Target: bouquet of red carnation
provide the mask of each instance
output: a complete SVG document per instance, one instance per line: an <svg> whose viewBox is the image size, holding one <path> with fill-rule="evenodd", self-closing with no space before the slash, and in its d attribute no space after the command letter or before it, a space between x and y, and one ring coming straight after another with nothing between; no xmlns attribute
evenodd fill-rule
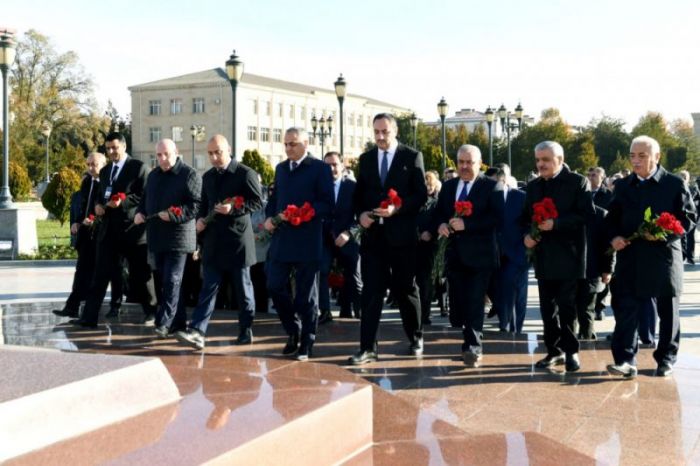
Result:
<svg viewBox="0 0 700 466"><path fill-rule="evenodd" d="M334 260L330 271L328 277L328 284L329 288L334 289L340 290L344 287L345 281L343 271L337 260Z"/></svg>
<svg viewBox="0 0 700 466"><path fill-rule="evenodd" d="M93 214L89 214L83 221L83 225L84 225L90 229L91 233L91 237L94 237L94 233L97 227L103 219L101 217L97 217Z"/></svg>
<svg viewBox="0 0 700 466"><path fill-rule="evenodd" d="M663 212L652 219L652 214L651 207L647 207L644 213L644 219L635 233L625 239L629 242L639 238L645 239L651 241L663 241L667 239L669 235L681 236L686 232L679 220L672 214L668 212ZM615 251L611 246L606 252L609 256Z"/></svg>
<svg viewBox="0 0 700 466"><path fill-rule="evenodd" d="M154 214L149 215L145 217L145 222L158 218L161 213L167 213L171 214L175 217L179 217L183 215L183 209L179 206L171 205L167 210L158 212ZM129 231L137 225L133 223L124 231Z"/></svg>
<svg viewBox="0 0 700 466"><path fill-rule="evenodd" d="M533 207L532 223L530 233L531 238L536 241L541 240L541 230L538 228L539 224L543 223L547 220L558 218L558 212L555 204L552 198L546 197L539 202L534 203L532 209Z"/></svg>
<svg viewBox="0 0 700 466"><path fill-rule="evenodd" d="M284 222L283 215L286 220L286 222L295 227L312 220L315 215L315 210L309 202L305 202L301 207L299 207L293 204L288 205L285 210L271 219L272 224L276 227ZM264 242L268 240L272 234L263 228L261 232L256 237L257 240Z"/></svg>
<svg viewBox="0 0 700 466"><path fill-rule="evenodd" d="M387 198L381 201L379 208L383 209L387 209L391 205L398 209L402 206L402 200L395 189L389 189L387 193ZM361 243L361 237L367 229L361 226L363 225L358 224L358 225L350 229L350 233L357 243ZM368 216L374 220L381 218L371 211Z"/></svg>
<svg viewBox="0 0 700 466"><path fill-rule="evenodd" d="M234 196L233 198L229 197L224 199L219 205L224 205L228 204L231 205L233 210L241 210L244 206L245 201L243 196ZM204 219L204 223L208 224L214 221L215 217L217 213L213 208Z"/></svg>
<svg viewBox="0 0 700 466"><path fill-rule="evenodd" d="M449 238L450 237L440 237L438 241L438 248L432 272L433 280L441 278L444 268L444 257ZM472 215L473 211L473 205L471 201L456 201L454 205L454 211L453 218L464 217L468 217ZM448 228L452 234L454 231L448 223Z"/></svg>
<svg viewBox="0 0 700 466"><path fill-rule="evenodd" d="M172 205L166 211L176 217L178 217L182 216L183 211L181 207Z"/></svg>
<svg viewBox="0 0 700 466"><path fill-rule="evenodd" d="M115 203L121 201L123 202L126 198L126 194L123 192L119 192L111 196L110 201Z"/></svg>

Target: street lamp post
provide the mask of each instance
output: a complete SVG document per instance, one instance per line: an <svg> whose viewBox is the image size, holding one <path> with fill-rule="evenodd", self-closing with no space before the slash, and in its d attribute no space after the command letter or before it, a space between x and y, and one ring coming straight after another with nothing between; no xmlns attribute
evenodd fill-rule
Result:
<svg viewBox="0 0 700 466"><path fill-rule="evenodd" d="M446 166L446 138L445 119L447 115L449 107L443 96L437 106L439 115L441 120L442 138L442 170L441 174L445 174L444 173Z"/></svg>
<svg viewBox="0 0 700 466"><path fill-rule="evenodd" d="M190 129L192 142L192 159L193 167L195 164L195 140L201 140L201 138L205 133L205 127L202 125L192 125Z"/></svg>
<svg viewBox="0 0 700 466"><path fill-rule="evenodd" d="M339 104L340 131L340 153L342 157L344 153L344 126L343 109L343 105L346 93L346 83L341 73L340 75L334 84L336 94Z"/></svg>
<svg viewBox="0 0 700 466"><path fill-rule="evenodd" d="M46 144L46 174L45 181L47 185L50 181L49 158L49 147L50 137L52 130L51 123L47 122L42 125L42 131L41 131L45 138Z"/></svg>
<svg viewBox="0 0 700 466"><path fill-rule="evenodd" d="M410 117L410 121L413 132L413 146L417 151L417 117L414 111L411 115Z"/></svg>
<svg viewBox="0 0 700 466"><path fill-rule="evenodd" d="M505 130L507 135L508 163L511 170L512 171L511 138L511 131L513 128L511 124L511 116L515 116L517 120L517 127L519 131L522 126L522 122L523 108L519 102L513 113L507 110L503 104L498 108L498 113L501 124L502 130Z"/></svg>
<svg viewBox="0 0 700 466"><path fill-rule="evenodd" d="M243 74L244 64L238 58L234 49L233 52L226 62L226 72L232 88L232 136L231 145L233 157L235 160L236 156L236 94L237 86Z"/></svg>
<svg viewBox="0 0 700 466"><path fill-rule="evenodd" d="M331 136L332 128L332 116L329 115L327 119L322 115L320 119L317 119L315 115L313 115L311 121L314 138L317 136L317 128L318 130L318 136L320 140L321 146L321 157L324 157L324 144L325 138Z"/></svg>
<svg viewBox="0 0 700 466"><path fill-rule="evenodd" d="M486 120L488 128L489 146L489 166L493 166L493 145L492 130L492 126L494 119L494 113L493 109L489 106L485 113Z"/></svg>
<svg viewBox="0 0 700 466"><path fill-rule="evenodd" d="M0 193L0 208L5 209L12 207L12 196L9 187L9 103L8 95L7 73L15 58L15 48L14 33L7 29L0 32L0 70L2 74L3 102L3 183Z"/></svg>

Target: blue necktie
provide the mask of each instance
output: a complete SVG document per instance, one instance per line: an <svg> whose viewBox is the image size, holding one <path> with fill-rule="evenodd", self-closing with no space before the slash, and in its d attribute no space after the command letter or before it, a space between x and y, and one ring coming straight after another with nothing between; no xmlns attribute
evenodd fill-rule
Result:
<svg viewBox="0 0 700 466"><path fill-rule="evenodd" d="M467 192L468 182L464 182L463 187L459 195L458 200L459 201L466 201L468 193Z"/></svg>
<svg viewBox="0 0 700 466"><path fill-rule="evenodd" d="M293 171L297 168L298 164L298 162L294 161L293 160L291 164L292 170Z"/></svg>
<svg viewBox="0 0 700 466"><path fill-rule="evenodd" d="M112 185L114 180L116 177L118 169L118 167L115 163L113 166L112 172L110 178L110 186Z"/></svg>
<svg viewBox="0 0 700 466"><path fill-rule="evenodd" d="M382 185L384 185L388 172L388 151L384 151L380 169L380 178Z"/></svg>

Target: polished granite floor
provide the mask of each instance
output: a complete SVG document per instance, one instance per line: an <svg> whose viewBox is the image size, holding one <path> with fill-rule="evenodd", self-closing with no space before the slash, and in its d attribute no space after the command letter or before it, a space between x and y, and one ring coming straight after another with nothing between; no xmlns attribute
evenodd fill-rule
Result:
<svg viewBox="0 0 700 466"><path fill-rule="evenodd" d="M308 403L318 403L357 389L370 382L383 390L373 389L375 412L373 448L350 460L348 464L597 464L659 465L700 463L700 359L683 353L672 377L663 379L650 376L655 368L649 348L640 351L640 376L631 382L609 376L604 367L610 360L609 346L605 341L582 343L582 371L575 373L536 370L533 365L544 349L536 333L516 335L486 332L484 365L478 369L465 369L458 355L460 334L440 319L426 329L426 352L422 358L405 357L406 347L396 313L387 311L381 330L381 361L358 368L346 366L347 356L356 350L359 330L357 320L339 319L320 328L313 361L320 364L297 363L278 354L286 339L274 314L259 316L255 325L255 344L243 347L234 346L236 314L230 311L216 311L205 351L196 353L172 340L155 340L152 329L139 324L139 311L133 308L117 320L104 322L95 330L79 330L50 314L51 303L1 304L1 338L5 344L46 347L66 350L156 356L163 360L184 397L179 405L149 417L134 431L150 426L133 449L105 457L132 464L143 458L154 456L178 463L166 446L189 441L192 436L203 446L253 425L254 414L263 408L285 422ZM193 450L190 464L202 462ZM298 396L300 392L315 396Z"/></svg>

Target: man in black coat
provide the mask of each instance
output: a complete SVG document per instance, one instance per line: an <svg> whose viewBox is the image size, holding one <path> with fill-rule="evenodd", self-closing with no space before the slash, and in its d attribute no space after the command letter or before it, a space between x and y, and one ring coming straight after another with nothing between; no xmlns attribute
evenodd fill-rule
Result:
<svg viewBox="0 0 700 466"><path fill-rule="evenodd" d="M614 364L608 366L609 372L630 378L636 376L637 331L641 314L651 298L655 298L660 322L658 345L653 355L658 365L655 374L664 377L672 373L672 367L676 360L680 341L679 303L683 279L683 261L680 236L670 233L665 240L648 237L627 240L638 228L644 220L645 210L650 209L653 218L665 212L673 214L687 232L694 226L696 218L695 207L687 187L680 178L667 172L659 163L660 149L657 141L647 136L638 136L631 142L630 157L634 173L617 183L606 221L609 230L610 244L617 253L616 264L611 288L613 309L616 323L611 346L614 360Z"/></svg>
<svg viewBox="0 0 700 466"><path fill-rule="evenodd" d="M453 292L453 305L449 311L455 315L450 320L462 327L464 340L462 347L462 354L465 365L469 367L478 367L482 359L483 350L482 339L484 316L484 300L491 276L499 265L499 254L497 240L497 229L502 220L504 202L502 188L496 181L480 173L481 161L481 153L478 147L471 145L464 145L459 148L457 155L458 178L446 181L439 194L435 217L438 226L437 231L443 241L449 241L446 253L448 285ZM456 211L455 206L458 201L471 203L471 211L460 215Z"/></svg>
<svg viewBox="0 0 700 466"><path fill-rule="evenodd" d="M397 121L392 114L380 113L373 118L374 135L377 146L359 156L359 172L354 199L355 212L362 227L366 229L361 241L360 251L363 282L360 350L350 358L350 363L356 365L377 360L377 334L385 295L388 286L398 303L404 329L409 341L409 354L417 356L423 354L423 340L418 289L415 280L416 272L417 216L427 197L422 153L397 142ZM401 201L400 207L392 204L383 209L380 205L387 197L390 189L396 190Z"/></svg>
<svg viewBox="0 0 700 466"><path fill-rule="evenodd" d="M539 177L530 182L527 187L523 218L528 231L532 231L533 226L539 231L539 239L534 238L528 232L523 240L526 247L534 250L535 275L538 280L540 307L544 330L544 341L547 351L547 356L536 363L536 367L545 368L565 362L567 373L581 369L578 355L579 345L575 332L576 306L575 300L577 280L585 278L586 260L585 221L588 216L593 214L593 206L586 178L570 171L564 164L564 152L561 145L552 141L544 141L535 146L535 159ZM533 205L545 198L552 198L559 216L533 225Z"/></svg>
<svg viewBox="0 0 700 466"><path fill-rule="evenodd" d="M160 300L156 317L155 333L160 338L166 338L171 334L186 328L185 300L181 298L181 288L187 254L196 250L196 239L194 219L199 208L201 192L201 181L195 170L183 162L178 156L177 147L171 139L163 139L156 144L156 158L159 166L149 173L146 186L134 219L134 225L140 225L147 222L148 247L158 279L156 282L160 288Z"/></svg>
<svg viewBox="0 0 700 466"><path fill-rule="evenodd" d="M601 167L590 167L587 173L587 177L589 181L594 205L601 209L604 209L607 213L607 207L613 195L612 191L606 187L604 182L606 175L605 170ZM604 310L606 306L604 302L609 292L609 287L607 283L603 283L602 289L596 293L595 310L595 320L603 320L604 316ZM598 208L595 212L599 212Z"/></svg>
<svg viewBox="0 0 700 466"><path fill-rule="evenodd" d="M79 201L75 213L71 204L71 235L75 237L75 247L78 255L71 292L62 310L53 310L54 315L78 318L80 305L88 294L94 271L95 259L95 242L93 237L92 224L88 216L94 215L94 209L99 190L99 172L105 166L106 160L105 155L94 151L87 158L87 174L82 180L80 190L75 194Z"/></svg>
<svg viewBox="0 0 700 466"><path fill-rule="evenodd" d="M156 296L151 269L147 260L145 225L131 227L146 184L147 169L143 162L129 157L126 151L126 141L123 135L117 132L108 134L105 144L107 154L111 161L100 172L100 189L95 209L95 215L100 220L96 230L97 246L95 273L86 301L83 314L76 324L89 328L97 328L99 311L103 301L110 278L121 272L123 258L128 261L130 283L133 287L132 293L141 304L145 315L144 323L153 324L155 317Z"/></svg>
<svg viewBox="0 0 700 466"><path fill-rule="evenodd" d="M232 158L230 144L223 135L215 135L208 141L207 150L212 168L203 175L201 205L196 225L202 241L203 281L199 298L187 331L175 333L178 340L197 349L203 349L208 324L214 310L218 290L224 276L228 275L235 291L239 313L239 334L236 344L249 344L253 342L252 325L256 307L249 267L256 263L255 244L250 215L262 206L260 185L257 172ZM243 205L239 209L224 201L239 196L243 198Z"/></svg>

